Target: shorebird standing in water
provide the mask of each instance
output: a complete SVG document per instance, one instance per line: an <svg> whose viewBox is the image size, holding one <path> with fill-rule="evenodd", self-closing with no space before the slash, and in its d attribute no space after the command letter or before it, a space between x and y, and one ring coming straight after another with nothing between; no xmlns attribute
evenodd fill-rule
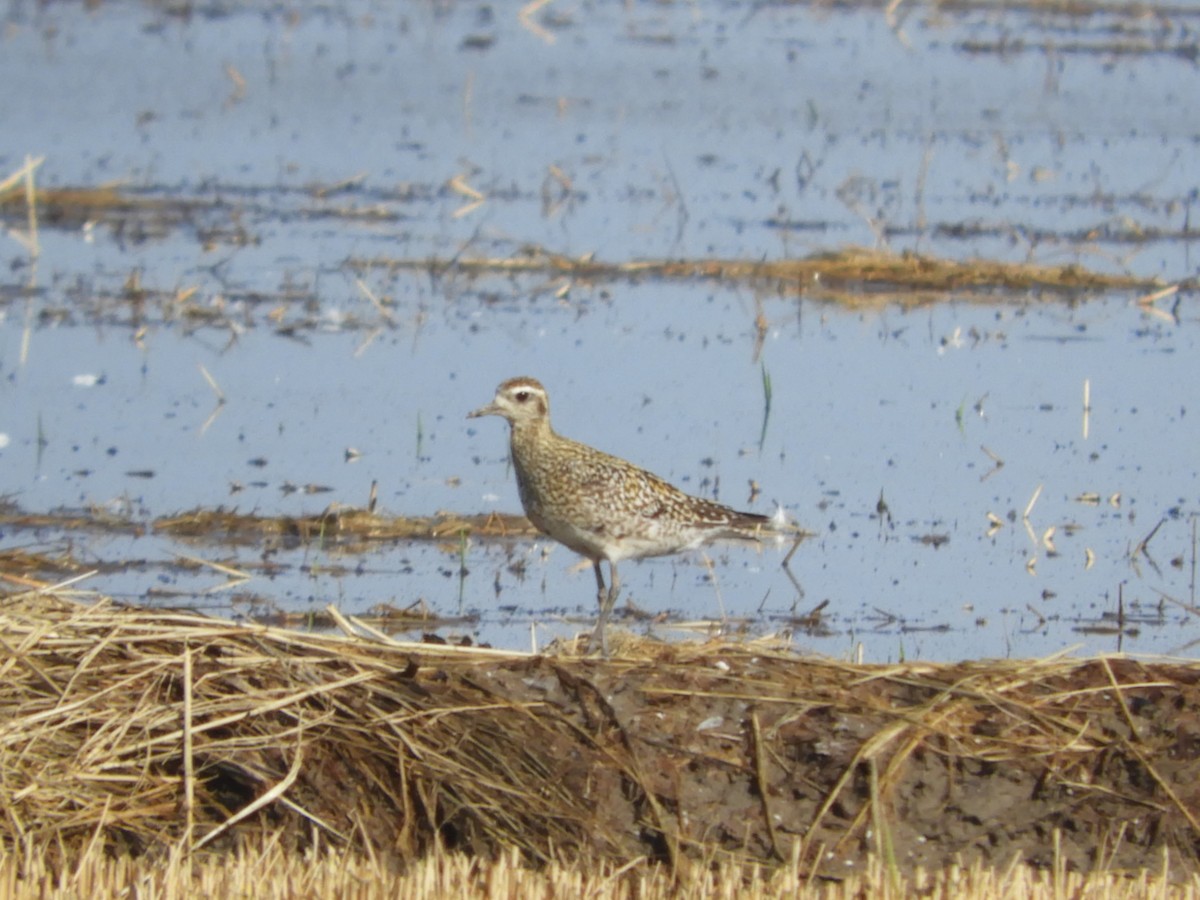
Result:
<svg viewBox="0 0 1200 900"><path fill-rule="evenodd" d="M626 461L556 434L550 424L548 391L531 377L516 377L500 384L491 403L468 414L469 418L491 415L503 416L511 426L511 457L516 473L520 498L526 515L538 530L592 561L598 589L599 618L588 645L589 652L599 649L608 656L605 623L618 597L620 586L617 563L623 560L673 554L721 538L754 538L776 532L772 518L738 510L684 493L657 476ZM609 561L610 580L606 590L600 561Z"/></svg>

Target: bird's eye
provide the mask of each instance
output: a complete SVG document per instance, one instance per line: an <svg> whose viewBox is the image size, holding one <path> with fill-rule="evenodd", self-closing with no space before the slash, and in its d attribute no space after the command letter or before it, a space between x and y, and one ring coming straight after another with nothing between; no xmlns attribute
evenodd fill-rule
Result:
<svg viewBox="0 0 1200 900"><path fill-rule="evenodd" d="M521 390L515 393L515 398L519 403L523 403L528 400L530 395L529 391L525 390Z"/></svg>

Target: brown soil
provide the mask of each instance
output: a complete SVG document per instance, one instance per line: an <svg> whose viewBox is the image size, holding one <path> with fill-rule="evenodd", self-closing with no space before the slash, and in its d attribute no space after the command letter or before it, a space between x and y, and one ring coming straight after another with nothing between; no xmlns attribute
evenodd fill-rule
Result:
<svg viewBox="0 0 1200 900"><path fill-rule="evenodd" d="M1046 866L1057 856L1082 872L1101 867L1132 869L1160 866L1164 847L1184 869L1195 868L1200 847L1200 669L1192 666L1146 666L1123 658L1054 665L982 664L880 667L752 655L715 647L708 651L660 649L664 658L612 663L541 658L490 667L480 688L483 695L528 708L547 706L577 729L536 743L547 779L574 794L593 852L625 858L725 853L767 862L789 858L800 840L819 870L830 876L856 870L871 851L892 856L901 867L939 868L961 861L1005 865L1015 858ZM466 816L443 831L456 842L483 851L489 841Z"/></svg>
<svg viewBox="0 0 1200 900"><path fill-rule="evenodd" d="M403 860L425 853L436 842L488 856L515 845L532 861L589 858L773 862L798 856L813 871L832 877L858 869L873 852L905 869L979 860L1005 866L1015 857L1043 866L1056 858L1079 870L1161 868L1165 852L1176 875L1200 869L1200 665L1142 663L1127 659L866 666L799 658L766 645L626 645L612 661L382 643L235 625L196 615L78 605L25 594L0 601L0 841L59 848L67 858L98 839L113 852L156 853L180 844L220 852L266 834L300 850L315 840Z"/></svg>

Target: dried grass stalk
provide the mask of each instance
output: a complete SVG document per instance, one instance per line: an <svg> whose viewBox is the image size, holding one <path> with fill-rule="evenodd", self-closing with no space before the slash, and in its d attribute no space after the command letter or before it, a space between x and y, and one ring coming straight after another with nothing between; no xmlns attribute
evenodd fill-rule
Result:
<svg viewBox="0 0 1200 900"><path fill-rule="evenodd" d="M947 860L1061 859L1084 872L1101 865L1133 868L1167 849L1175 865L1194 871L1200 852L1200 666L1188 663L1145 664L1126 659L867 666L799 658L767 645L628 644L613 661L459 651L454 648L315 635L221 621L194 614L119 608L107 601L86 608L57 598L26 594L4 598L0 615L0 846L43 847L64 863L96 849L137 854L221 850L272 839L287 851L332 845L379 860L411 860L440 845L491 857L510 847L536 863L565 858L724 860L737 864L799 859L815 870L863 860L883 827L898 864L940 867ZM1055 830L1064 836L1056 849L1045 842Z"/></svg>

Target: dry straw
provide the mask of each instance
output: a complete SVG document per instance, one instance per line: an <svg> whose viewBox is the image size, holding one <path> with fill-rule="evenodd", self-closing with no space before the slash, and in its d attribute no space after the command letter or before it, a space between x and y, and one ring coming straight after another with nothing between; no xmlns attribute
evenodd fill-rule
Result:
<svg viewBox="0 0 1200 900"><path fill-rule="evenodd" d="M1000 867L950 865L938 871L916 870L899 877L877 858L835 879L810 879L795 861L772 869L725 864L685 866L681 871L655 864L621 865L610 862L529 867L512 847L491 861L437 850L399 869L361 855L327 852L300 855L284 851L274 842L190 864L181 853L158 861L92 852L68 872L47 865L38 852L12 856L0 844L0 897L128 898L134 885L139 900L171 900L182 897L252 897L256 900L327 900L393 900L397 898L518 898L533 900L582 897L599 900L857 900L864 898L912 897L982 900L1009 898L1016 900L1058 900L1065 897L1102 897L1106 900L1141 900L1148 897L1194 900L1200 896L1200 877L1174 883L1160 867L1131 875L1111 872L1083 875L1058 866L1038 870L1016 865Z"/></svg>
<svg viewBox="0 0 1200 900"><path fill-rule="evenodd" d="M570 257L538 247L528 247L520 254L508 257L473 257L460 253L451 258L351 258L347 265L355 272L415 270L474 278L489 276L533 276L565 280L573 284L601 284L629 281L704 281L748 285L785 294L802 292L807 299L838 304L853 309L876 309L889 304L912 308L943 300L950 291L958 302L974 299L991 305L1004 301L1006 294L1020 303L1028 302L1028 291L1041 291L1050 296L1094 290L1131 290L1159 292L1170 288L1153 280L1094 272L1075 265L1051 266L977 259L964 261L854 247L814 254L808 257L773 260L722 259L605 261L590 255Z"/></svg>
<svg viewBox="0 0 1200 900"><path fill-rule="evenodd" d="M0 608L0 844L15 854L32 845L63 865L99 850L162 858L273 843L288 852L331 849L393 864L418 858L439 846L491 858L514 847L528 863L591 859L618 865L647 858L678 867L693 861L798 866L800 871L842 874L874 855L897 873L942 867L950 860L1006 865L1013 857L1082 871L1154 868L1168 857L1176 874L1195 871L1200 840L1200 666L1118 659L869 666L803 659L771 645L619 644L613 661L526 655L311 634L213 620L196 614L119 608L106 600L87 607L32 591L3 598Z"/></svg>

